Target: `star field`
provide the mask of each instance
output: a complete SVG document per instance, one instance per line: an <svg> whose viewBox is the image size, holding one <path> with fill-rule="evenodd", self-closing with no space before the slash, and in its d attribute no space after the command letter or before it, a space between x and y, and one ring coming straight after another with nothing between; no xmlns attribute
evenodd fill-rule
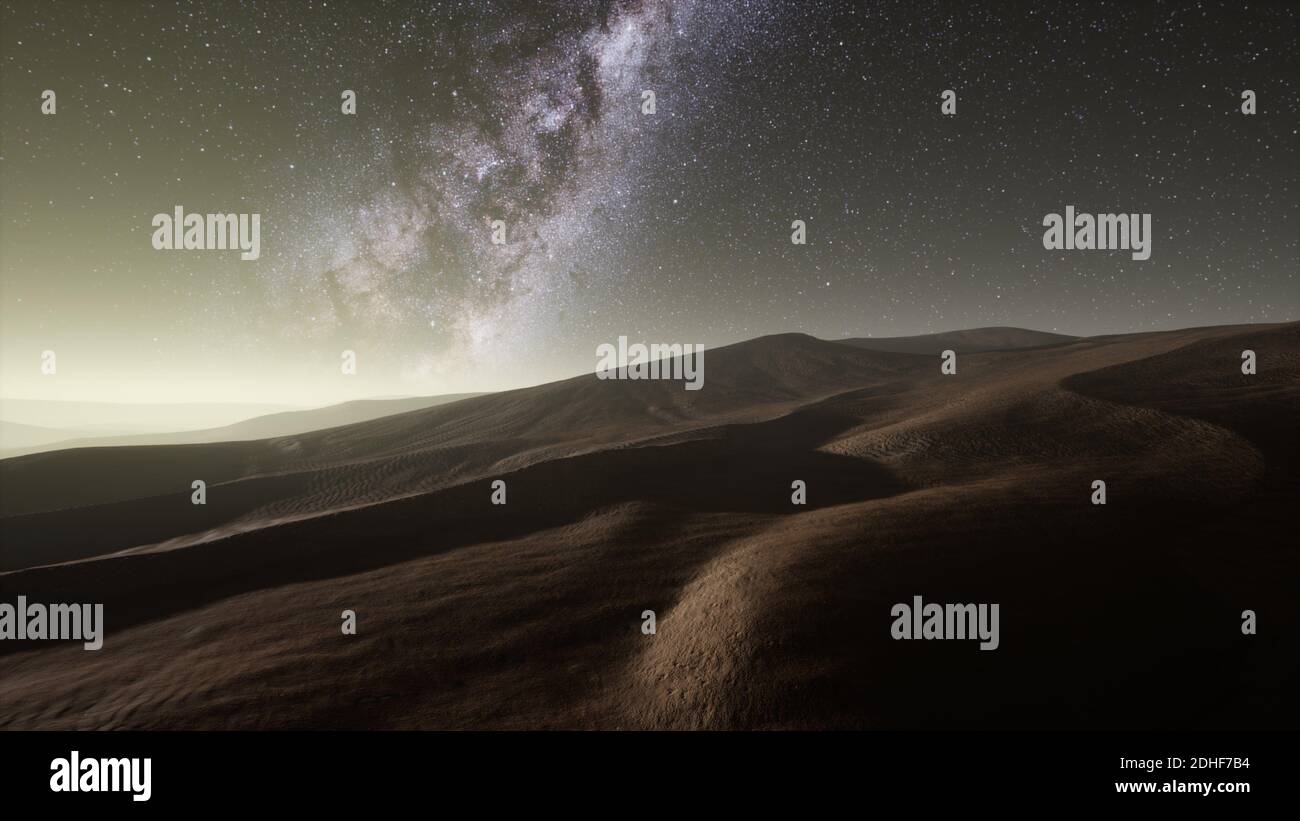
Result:
<svg viewBox="0 0 1300 821"><path fill-rule="evenodd" d="M1062 4L1054 7L757 0L590 2L5 4L0 32L0 205L0 311L5 395L37 395L36 355L54 348L68 369L58 389L83 399L108 393L174 399L240 396L307 403L360 396L500 389L590 371L596 345L619 336L717 345L788 330L828 337L901 335L997 324L1088 334L1297 318L1296 14L1284 4ZM180 204L193 211L260 212L263 255L253 262L229 254L156 252L149 246L150 216ZM1151 212L1154 226L1152 259L1043 249L1041 218L1070 204L1087 211ZM341 349L358 351L358 379L341 385L336 364ZM42 90L58 92L58 113L41 114ZM794 219L807 221L807 245L789 242ZM1241 114L1242 90L1258 94L1258 114ZM957 92L956 115L940 113L942 90ZM490 222L505 221L508 243L492 245ZM339 111L344 89L357 92L356 115ZM642 91L655 91L656 113L642 114Z"/></svg>

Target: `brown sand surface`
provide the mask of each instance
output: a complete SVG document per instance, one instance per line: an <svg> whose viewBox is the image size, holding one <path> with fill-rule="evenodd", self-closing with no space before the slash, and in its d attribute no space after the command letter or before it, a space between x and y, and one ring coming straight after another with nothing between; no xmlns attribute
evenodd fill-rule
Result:
<svg viewBox="0 0 1300 821"><path fill-rule="evenodd" d="M790 333L707 351L703 391L669 381L601 381L591 375L314 432L255 441L63 450L0 460L0 601L104 602L108 637L98 653L67 642L0 643L0 728L1079 728L1294 727L1300 611L1295 505L1300 496L1300 322L1074 339L995 328L926 341L830 342ZM974 642L892 641L890 607L920 594L928 602L998 602L1002 646L983 653ZM958 374L941 376L934 345L958 350ZM340 635L340 611L357 611L359 635ZM1259 635L1241 635L1241 610L1257 611ZM1259 374L1240 374L1242 349L1257 351ZM508 505L490 504L491 480L507 481ZM190 504L192 480L208 482L208 505ZM789 503L794 479L808 482L808 505ZM1107 481L1108 504L1090 504L1092 480ZM658 633L642 635L641 612L657 611Z"/></svg>

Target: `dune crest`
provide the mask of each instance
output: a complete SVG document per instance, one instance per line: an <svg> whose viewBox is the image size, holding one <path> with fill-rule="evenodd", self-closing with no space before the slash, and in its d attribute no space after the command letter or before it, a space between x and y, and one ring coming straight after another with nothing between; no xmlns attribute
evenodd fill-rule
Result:
<svg viewBox="0 0 1300 821"><path fill-rule="evenodd" d="M1274 637L1300 627L1290 509L1297 486L1296 412L1300 410L1300 323L1073 339L996 328L910 340L891 351L785 333L711 351L705 390L656 381L599 381L594 374L306 433L252 441L61 450L0 461L0 597L103 602L108 626L103 652L8 642L0 648L0 728L511 727L737 728L1032 727L1171 727L1192 717L1203 726L1267 726L1285 722L1283 689L1297 662L1270 636L1244 646L1232 628L1243 603L1269 613ZM926 600L1000 602L1005 629L997 652L890 640L889 606L924 591ZM935 344L958 349L958 375L941 374ZM338 635L341 610L356 609L361 627L354 640ZM1240 374L1241 349L1259 353L1259 375ZM189 482L207 480L208 505L189 504ZM1092 480L1108 482L1107 505L1089 503ZM490 481L506 481L508 504L492 504ZM807 504L791 504L793 481L806 483ZM644 610L657 612L656 633L641 633ZM1194 687L1145 687L1179 679Z"/></svg>

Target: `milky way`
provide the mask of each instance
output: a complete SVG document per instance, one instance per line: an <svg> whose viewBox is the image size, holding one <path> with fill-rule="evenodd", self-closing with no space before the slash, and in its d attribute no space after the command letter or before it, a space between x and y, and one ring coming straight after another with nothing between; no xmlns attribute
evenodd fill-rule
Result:
<svg viewBox="0 0 1300 821"><path fill-rule="evenodd" d="M663 158L657 116L685 129L700 110L692 91L697 81L693 51L712 41L710 31L743 28L736 14L759 15L762 5L701 11L702 3L652 2L589 9L590 24L571 31L543 30L546 38L537 43L538 21L532 19L501 27L499 19L485 18L465 36L473 81L460 85L430 74L429 89L451 97L448 117L395 132L382 132L373 147L400 178L371 177L374 187L357 206L353 190L343 202L333 202L300 232L306 241L269 274L286 313L310 320L294 333L320 333L401 350L404 373L411 378L462 376L483 362L506 363L524 352L544 350L558 323L580 321L581 301L576 295L595 275L609 280L621 274L607 265L636 223L644 204L638 193ZM663 97L664 113L644 114L641 94L648 89ZM507 225L507 244L490 243L490 223L499 219ZM424 345L409 345L420 327L427 326Z"/></svg>
<svg viewBox="0 0 1300 821"><path fill-rule="evenodd" d="M791 330L823 337L906 335L997 324L1084 335L1295 318L1300 312L1296 23L1291 5L1055 3L1049 7L844 0L502 0L428 2L90 3L75 14L49 14L49 3L21 0L0 5L3 159L0 163L0 359L8 393L39 395L50 388L27 366L46 348L81 366L56 385L78 397L121 388L142 396L272 397L287 402L507 388L591 371L597 346L620 337L713 346ZM150 218L181 204L187 210L261 213L262 258L154 251ZM1152 257L1045 250L1041 219L1070 205L1084 213L1151 213ZM340 352L357 352L356 378L340 380ZM59 91L59 114L41 115L42 90ZM790 243L791 221L806 221L808 244ZM1258 94L1258 114L1241 114L1242 90ZM492 245L492 220L505 222L507 243ZM341 112L342 91L356 91L356 114ZM940 112L942 91L955 91L956 114ZM642 114L642 92L655 92L656 113Z"/></svg>

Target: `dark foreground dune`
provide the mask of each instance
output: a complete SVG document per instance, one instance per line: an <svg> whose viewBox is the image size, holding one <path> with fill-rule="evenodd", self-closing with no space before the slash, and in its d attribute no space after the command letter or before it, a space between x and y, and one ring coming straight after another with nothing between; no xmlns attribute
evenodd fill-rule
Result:
<svg viewBox="0 0 1300 821"><path fill-rule="evenodd" d="M300 435L251 442L65 450L0 461L0 600L104 602L108 632L101 652L71 644L0 642L0 728L709 728L1294 727L1300 608L1295 512L1300 471L1300 323L1077 339L999 329L943 337L959 354L957 376L941 376L931 340L826 342L799 335L771 336L707 353L705 389L691 393L675 382L598 381L593 375ZM892 641L890 607L918 595L931 602L999 602L1002 646L982 653L974 642ZM357 611L359 635L340 635L340 611ZM190 505L191 480L208 482L208 505ZM1240 352L1255 349L1260 373L1241 375ZM491 505L491 480L507 481L508 505ZM807 481L808 505L790 505L790 483ZM1108 482L1108 504L1090 504L1092 480ZM1242 610L1258 613L1258 635L1241 635ZM657 634L641 634L643 610L658 612Z"/></svg>

